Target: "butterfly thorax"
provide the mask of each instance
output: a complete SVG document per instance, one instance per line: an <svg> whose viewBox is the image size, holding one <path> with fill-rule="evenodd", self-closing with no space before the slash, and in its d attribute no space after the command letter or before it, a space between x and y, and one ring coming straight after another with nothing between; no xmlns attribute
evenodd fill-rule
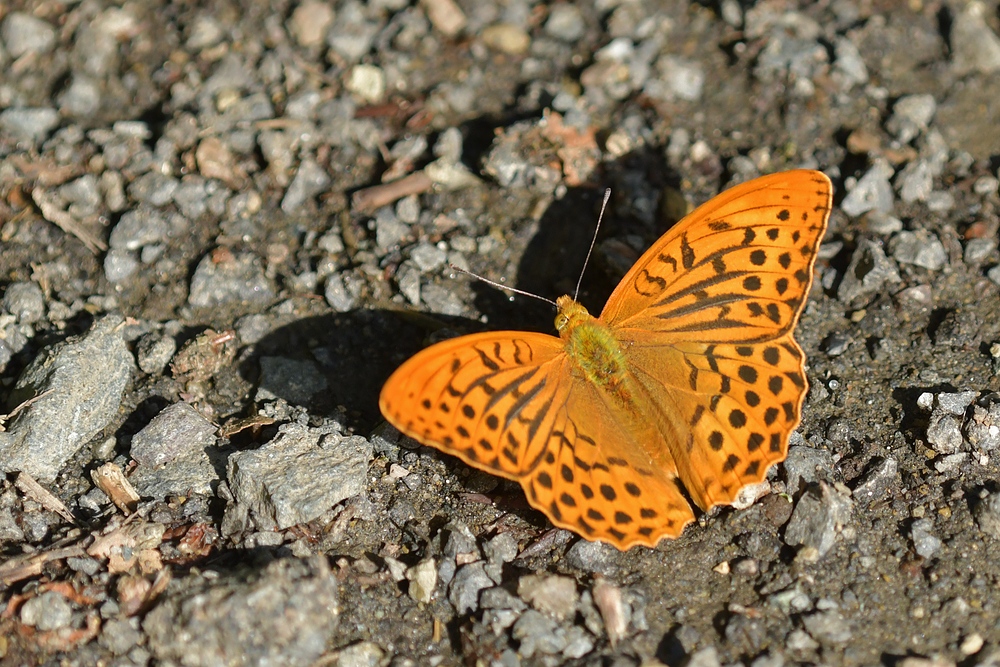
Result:
<svg viewBox="0 0 1000 667"><path fill-rule="evenodd" d="M607 325L591 315L586 308L565 294L556 301L559 309L555 322L556 329L564 342L567 355L572 361L577 371L585 377L594 385L625 403L629 402L627 361L620 342Z"/></svg>

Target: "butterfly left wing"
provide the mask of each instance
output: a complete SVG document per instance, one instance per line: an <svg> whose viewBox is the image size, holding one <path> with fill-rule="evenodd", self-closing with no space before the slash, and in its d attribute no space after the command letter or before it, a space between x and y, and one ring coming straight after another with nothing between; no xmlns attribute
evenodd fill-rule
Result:
<svg viewBox="0 0 1000 667"><path fill-rule="evenodd" d="M420 442L456 456L473 467L520 482L531 505L546 514L553 524L624 549L636 544L654 546L663 536L676 537L693 518L692 510L674 481L676 468L665 448L650 456L642 445L660 438L644 417L646 408L624 411L576 373L560 339L535 333L499 332L460 337L431 346L404 363L386 382L380 396L381 412L397 429Z"/></svg>
<svg viewBox="0 0 1000 667"><path fill-rule="evenodd" d="M566 391L565 382L561 387L558 373L565 358L562 340L538 333L509 331L476 334L443 341L421 351L398 368L382 387L379 403L382 414L400 431L422 443L458 457L471 466L511 479L518 479L536 464L544 446L536 435L550 417L549 409Z"/></svg>

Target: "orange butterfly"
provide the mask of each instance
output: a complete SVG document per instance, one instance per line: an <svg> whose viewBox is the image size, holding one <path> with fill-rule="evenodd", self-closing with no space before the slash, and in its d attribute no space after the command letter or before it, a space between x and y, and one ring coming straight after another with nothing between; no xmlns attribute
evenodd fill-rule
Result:
<svg viewBox="0 0 1000 667"><path fill-rule="evenodd" d="M662 537L677 537L694 516L688 497L702 510L732 502L744 486L760 482L770 466L785 459L789 434L797 427L806 390L803 353L792 335L810 288L818 244L824 234L832 203L831 181L819 171L797 170L762 177L729 189L696 209L663 235L624 276L597 319L569 296L560 296L555 324L560 338L533 332L502 331L463 336L428 347L404 363L387 381L380 394L381 413L402 433L485 471L520 482L529 502L556 525L624 549L639 544L654 547Z"/></svg>

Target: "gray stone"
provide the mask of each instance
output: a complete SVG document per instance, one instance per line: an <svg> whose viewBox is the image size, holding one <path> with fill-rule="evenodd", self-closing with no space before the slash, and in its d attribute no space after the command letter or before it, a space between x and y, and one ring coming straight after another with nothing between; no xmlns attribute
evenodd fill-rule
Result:
<svg viewBox="0 0 1000 667"><path fill-rule="evenodd" d="M141 337L136 345L136 355L139 368L147 374L154 375L162 373L173 356L177 349L177 342L173 336L150 333Z"/></svg>
<svg viewBox="0 0 1000 667"><path fill-rule="evenodd" d="M934 235L923 230L916 231L901 231L890 242L889 248L894 259L899 262L918 266L934 271L940 270L947 261L948 257L943 245Z"/></svg>
<svg viewBox="0 0 1000 667"><path fill-rule="evenodd" d="M853 490L853 498L860 503L870 503L884 498L886 493L898 480L898 464L895 458L890 457L877 462L865 472Z"/></svg>
<svg viewBox="0 0 1000 667"><path fill-rule="evenodd" d="M331 182L331 178L324 168L310 158L302 161L281 203L281 209L287 213L294 213L308 200L325 191Z"/></svg>
<svg viewBox="0 0 1000 667"><path fill-rule="evenodd" d="M283 530L295 525L313 520L341 501L365 491L367 487L367 467L372 455L372 445L361 436L342 436L336 424L314 428L295 423L286 423L280 427L276 436L258 449L236 453L229 457L227 477L236 505L250 513L254 526L259 530Z"/></svg>
<svg viewBox="0 0 1000 667"><path fill-rule="evenodd" d="M528 605L521 599L502 587L498 586L483 591L480 596L480 607L484 609L507 609L522 612L528 609Z"/></svg>
<svg viewBox="0 0 1000 667"><path fill-rule="evenodd" d="M370 641L361 641L341 649L336 663L336 667L379 667L384 656L384 652L380 646Z"/></svg>
<svg viewBox="0 0 1000 667"><path fill-rule="evenodd" d="M376 244L380 249L387 250L397 246L411 234L408 226L397 218L392 207L385 206L376 211L375 220Z"/></svg>
<svg viewBox="0 0 1000 667"><path fill-rule="evenodd" d="M410 254L410 258L420 271L424 273L428 273L437 269L444 265L447 258L447 253L435 245L425 242L420 242L412 250Z"/></svg>
<svg viewBox="0 0 1000 667"><path fill-rule="evenodd" d="M929 94L916 94L900 97L893 106L893 113L886 124L886 129L891 133L902 143L907 143L921 134L927 129L936 111L936 103L933 96Z"/></svg>
<svg viewBox="0 0 1000 667"><path fill-rule="evenodd" d="M159 662L181 664L187 667L249 667L253 665L286 665L293 667L313 665L327 651L327 642L339 623L338 581L322 557L309 560L287 559L275 561L262 570L250 572L248 582L238 575L228 575L221 579L190 575L182 581L173 581L170 595L162 596L155 607L144 618L142 626L149 639L148 647Z"/></svg>
<svg viewBox="0 0 1000 667"><path fill-rule="evenodd" d="M129 196L134 200L157 208L165 206L173 201L173 196L180 184L178 180L160 172L150 171L140 176L131 182L127 189Z"/></svg>
<svg viewBox="0 0 1000 667"><path fill-rule="evenodd" d="M937 410L932 413L928 423L926 434L928 444L937 452L941 454L952 454L959 451L964 441L961 430L963 422L962 418Z"/></svg>
<svg viewBox="0 0 1000 667"><path fill-rule="evenodd" d="M357 302L353 294L347 289L343 276L339 273L334 273L326 278L324 292L324 296L328 304L337 312L345 313L350 311L355 308Z"/></svg>
<svg viewBox="0 0 1000 667"><path fill-rule="evenodd" d="M853 635L850 627L838 610L831 609L825 611L817 612L803 617L802 621L805 628L812 637L822 642L838 645L843 645L850 641Z"/></svg>
<svg viewBox="0 0 1000 667"><path fill-rule="evenodd" d="M872 210L863 215L863 223L866 230L873 234L883 235L887 236L903 230L903 224L900 219L883 211Z"/></svg>
<svg viewBox="0 0 1000 667"><path fill-rule="evenodd" d="M993 267L987 271L987 276L995 285L1000 285L1000 265L998 265Z"/></svg>
<svg viewBox="0 0 1000 667"><path fill-rule="evenodd" d="M317 240L317 246L330 255L337 255L345 250L345 246L342 239L340 231L335 229L330 229Z"/></svg>
<svg viewBox="0 0 1000 667"><path fill-rule="evenodd" d="M249 253L238 253L217 262L210 253L202 258L195 270L190 287L189 302L192 306L209 308L240 303L246 305L254 304L261 305L269 303L275 298L274 286L264 274L256 255Z"/></svg>
<svg viewBox="0 0 1000 667"><path fill-rule="evenodd" d="M117 656L124 655L140 642L144 637L137 627L132 626L138 623L138 619L117 618L108 620L102 627L98 642L101 646Z"/></svg>
<svg viewBox="0 0 1000 667"><path fill-rule="evenodd" d="M573 4L556 4L551 7L544 29L548 35L565 42L572 43L579 39L583 36L586 26L581 10Z"/></svg>
<svg viewBox="0 0 1000 667"><path fill-rule="evenodd" d="M582 627L577 625L573 625L563 630L566 642L562 652L563 656L570 659L578 659L590 653L594 650L594 638Z"/></svg>
<svg viewBox="0 0 1000 667"><path fill-rule="evenodd" d="M964 452L954 453L943 456L935 460L933 466L937 472L942 474L955 473L969 457L969 453Z"/></svg>
<svg viewBox="0 0 1000 667"><path fill-rule="evenodd" d="M430 283L422 287L420 297L429 312L438 313L446 315L457 316L465 314L465 308L461 300L454 290L435 283Z"/></svg>
<svg viewBox="0 0 1000 667"><path fill-rule="evenodd" d="M841 332L833 332L823 340L821 347L829 357L836 357L845 353L848 349L851 340L849 336Z"/></svg>
<svg viewBox="0 0 1000 667"><path fill-rule="evenodd" d="M960 392L942 392L935 395L935 399L936 407L949 414L960 417L964 417L969 406L975 401L978 396L978 391L964 391Z"/></svg>
<svg viewBox="0 0 1000 667"><path fill-rule="evenodd" d="M512 637L520 643L518 653L523 658L530 658L538 654L547 655L554 655L559 654L566 648L568 643L564 633L557 625L555 620L535 610L527 610L514 624L512 630Z"/></svg>
<svg viewBox="0 0 1000 667"><path fill-rule="evenodd" d="M57 344L39 354L26 368L8 399L8 406L13 407L31 398L37 399L18 414L5 432L0 432L0 464L6 472L25 471L41 482L51 482L62 467L80 448L104 429L117 415L121 399L133 369L132 357L118 329L123 320L118 316L107 316L96 322L86 334Z"/></svg>
<svg viewBox="0 0 1000 667"><path fill-rule="evenodd" d="M892 167L885 162L879 161L874 164L857 182L841 203L841 208L848 216L855 217L872 210L890 212L893 207L893 200L892 187L889 180L893 173Z"/></svg>
<svg viewBox="0 0 1000 667"><path fill-rule="evenodd" d="M3 295L2 304L3 309L15 316L21 324L33 324L37 322L45 315L45 302L44 295L40 287L32 282L16 282L7 285Z"/></svg>
<svg viewBox="0 0 1000 667"><path fill-rule="evenodd" d="M910 531L914 549L918 555L926 559L933 558L942 547L942 542L940 538L936 537L933 533L934 524L932 520L928 518L924 518L913 522Z"/></svg>
<svg viewBox="0 0 1000 667"><path fill-rule="evenodd" d="M138 273L141 265L134 252L118 248L111 248L105 256L103 266L106 279L113 284L118 284L130 279Z"/></svg>
<svg viewBox="0 0 1000 667"><path fill-rule="evenodd" d="M988 494L975 505L973 509L973 515L979 527L982 532L995 538L1000 540L1000 494L993 493Z"/></svg>
<svg viewBox="0 0 1000 667"><path fill-rule="evenodd" d="M24 542L26 538L25 534L15 518L11 509L7 507L0 507L0 545L5 542L18 543Z"/></svg>
<svg viewBox="0 0 1000 667"><path fill-rule="evenodd" d="M479 555L476 539L470 528L463 522L456 520L452 520L441 529L443 553L447 559L454 561L460 555L466 555L470 554Z"/></svg>
<svg viewBox="0 0 1000 667"><path fill-rule="evenodd" d="M262 402L280 398L294 405L305 406L311 405L316 395L327 390L329 386L326 377L319 369L316 363L306 360L296 360L279 357L264 356L260 360L261 372L258 391L254 400Z"/></svg>
<svg viewBox="0 0 1000 667"><path fill-rule="evenodd" d="M860 238L849 265L838 288L838 299L845 304L856 304L879 292L886 283L899 283L901 279L895 265L885 254L880 243L871 239Z"/></svg>
<svg viewBox="0 0 1000 667"><path fill-rule="evenodd" d="M672 55L664 55L657 60L656 67L659 76L648 81L643 90L652 97L661 99L674 100L695 101L701 98L706 78L705 72L701 64L696 61L692 61Z"/></svg>
<svg viewBox="0 0 1000 667"><path fill-rule="evenodd" d="M815 548L820 559L832 548L851 518L852 504L850 497L837 488L821 481L805 493L799 500L786 527L784 538L786 544Z"/></svg>
<svg viewBox="0 0 1000 667"><path fill-rule="evenodd" d="M12 12L6 16L0 28L0 37L7 52L16 59L28 53L39 54L46 53L52 50L56 43L56 31L52 25L43 20L24 12Z"/></svg>
<svg viewBox="0 0 1000 667"><path fill-rule="evenodd" d="M484 546L484 554L490 563L508 563L514 560L518 553L518 540L512 532L503 532L490 539Z"/></svg>
<svg viewBox="0 0 1000 667"><path fill-rule="evenodd" d="M1000 70L1000 37L988 26L987 19L990 11L985 3L979 0L971 0L956 16L951 30L950 41L952 48L952 58L954 71L959 76L974 72L989 74Z"/></svg>
<svg viewBox="0 0 1000 667"><path fill-rule="evenodd" d="M368 20L361 3L347 3L340 8L333 26L326 35L328 45L338 54L350 63L358 62L371 50L375 38L379 31L379 26Z"/></svg>
<svg viewBox="0 0 1000 667"><path fill-rule="evenodd" d="M38 143L45 139L59 124L59 112L53 108L19 108L9 108L0 113L0 131L20 141Z"/></svg>
<svg viewBox="0 0 1000 667"><path fill-rule="evenodd" d="M975 266L980 265L992 255L997 248L997 240L994 238L973 238L966 242L963 259L968 264Z"/></svg>
<svg viewBox="0 0 1000 667"><path fill-rule="evenodd" d="M926 160L921 159L910 163L903 169L898 178L897 182L902 202L909 203L920 201L927 201L932 194L934 177L932 165Z"/></svg>
<svg viewBox="0 0 1000 667"><path fill-rule="evenodd" d="M53 591L49 591L27 600L20 609L20 618L21 622L43 632L60 629L68 626L72 618L72 608L67 600L61 595Z"/></svg>
<svg viewBox="0 0 1000 667"><path fill-rule="evenodd" d="M449 586L448 598L458 614L462 615L476 612L479 607L479 595L482 590L494 587L494 583L485 570L485 565L482 561L459 566Z"/></svg>
<svg viewBox="0 0 1000 667"><path fill-rule="evenodd" d="M236 322L235 328L237 332L238 339L245 345L253 345L259 342L272 331L273 327L272 323L269 317L265 315L257 313L253 313L242 317Z"/></svg>
<svg viewBox="0 0 1000 667"><path fill-rule="evenodd" d="M569 565L584 572L595 573L611 576L618 572L622 553L610 545L602 542L593 542L585 540L579 540L570 547L566 555L566 560Z"/></svg>
<svg viewBox="0 0 1000 667"><path fill-rule="evenodd" d="M65 184L58 189L58 194L68 205L68 212L73 216L80 219L97 214L102 204L102 200L96 176L90 174L86 174Z"/></svg>
<svg viewBox="0 0 1000 667"><path fill-rule="evenodd" d="M169 405L153 418L150 423L133 437L130 450L131 456L142 466L159 467L214 446L216 442L216 427L189 404L181 402Z"/></svg>
<svg viewBox="0 0 1000 667"><path fill-rule="evenodd" d="M405 261L400 266L396 273L395 279L400 292L411 304L416 305L420 304L421 291L420 272L411 262Z"/></svg>
<svg viewBox="0 0 1000 667"><path fill-rule="evenodd" d="M982 451L991 451L1000 447L1000 403L995 400L985 405L975 405L971 416L965 426L965 435L971 445Z"/></svg>
<svg viewBox="0 0 1000 667"><path fill-rule="evenodd" d="M713 646L709 646L698 650L689 656L688 659L681 663L683 667L721 667L721 663L717 649Z"/></svg>
<svg viewBox="0 0 1000 667"><path fill-rule="evenodd" d="M189 220L196 220L208 212L210 192L218 187L216 183L210 184L203 179L192 175L180 183L171 197L183 216Z"/></svg>
<svg viewBox="0 0 1000 667"><path fill-rule="evenodd" d="M793 494L797 493L802 485L808 485L824 480L832 479L834 464L832 453L827 450L804 445L790 444L783 468L786 476L786 485L789 493Z"/></svg>
<svg viewBox="0 0 1000 667"><path fill-rule="evenodd" d="M859 50L849 38L839 36L834 43L835 58L834 65L834 72L840 77L842 90L848 90L857 85L866 84L869 80L869 73Z"/></svg>

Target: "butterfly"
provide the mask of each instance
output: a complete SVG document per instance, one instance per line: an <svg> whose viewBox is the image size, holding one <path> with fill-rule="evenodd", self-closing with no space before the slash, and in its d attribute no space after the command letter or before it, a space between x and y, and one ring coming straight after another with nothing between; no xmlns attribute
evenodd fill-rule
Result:
<svg viewBox="0 0 1000 667"><path fill-rule="evenodd" d="M636 545L654 546L663 538L676 538L695 517L691 502L702 510L733 503L741 488L762 481L769 467L785 459L790 433L797 427L807 387L803 353L792 334L811 287L813 268L832 205L832 182L819 171L795 170L761 177L728 189L684 217L645 252L615 288L598 319L568 295L557 299L556 336L532 332L502 331L462 336L427 347L400 366L385 383L378 400L383 416L404 435L457 457L471 466L520 483L530 504L558 526L624 550Z"/></svg>

